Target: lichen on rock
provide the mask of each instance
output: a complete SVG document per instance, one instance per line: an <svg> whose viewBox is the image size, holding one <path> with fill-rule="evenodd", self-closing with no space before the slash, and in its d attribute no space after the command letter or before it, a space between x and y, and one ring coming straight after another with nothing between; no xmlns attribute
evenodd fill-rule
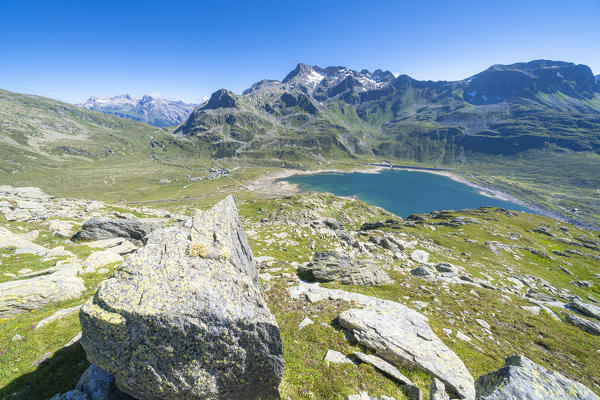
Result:
<svg viewBox="0 0 600 400"><path fill-rule="evenodd" d="M102 284L93 299L84 305L80 314L83 336L81 341L89 361L114 374L117 388L137 398L150 399L276 399L283 370L282 346L278 324L265 303L259 283L257 270L252 261L252 254L240 222L234 199L230 196L206 212L198 212L183 222L181 227L169 227L151 232L145 246L129 256L113 276Z"/></svg>

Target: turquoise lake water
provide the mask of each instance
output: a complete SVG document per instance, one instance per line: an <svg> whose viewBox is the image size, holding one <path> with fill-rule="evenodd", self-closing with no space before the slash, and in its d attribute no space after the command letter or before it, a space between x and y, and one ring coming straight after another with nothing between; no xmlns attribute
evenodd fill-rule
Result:
<svg viewBox="0 0 600 400"><path fill-rule="evenodd" d="M302 191L313 191L328 192L341 196L349 196L353 195L370 204L379 206L404 218L413 213L427 213L439 209L455 210L485 206L494 206L519 211L534 212L526 207L510 202L482 195L477 189L443 176L424 172L400 170L384 170L378 173L326 173L310 175L298 175L286 178L287 182L298 184Z"/></svg>

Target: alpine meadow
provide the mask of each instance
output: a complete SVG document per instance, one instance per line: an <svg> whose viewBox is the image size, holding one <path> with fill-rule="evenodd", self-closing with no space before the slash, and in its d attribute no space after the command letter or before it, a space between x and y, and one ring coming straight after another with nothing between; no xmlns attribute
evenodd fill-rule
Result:
<svg viewBox="0 0 600 400"><path fill-rule="evenodd" d="M0 400L299 400L304 399L395 400L600 400L600 81L599 4L593 1L486 4L460 0L454 3L383 2L375 7L352 1L341 4L146 2L88 4L0 1L0 46L6 58L0 67Z"/></svg>

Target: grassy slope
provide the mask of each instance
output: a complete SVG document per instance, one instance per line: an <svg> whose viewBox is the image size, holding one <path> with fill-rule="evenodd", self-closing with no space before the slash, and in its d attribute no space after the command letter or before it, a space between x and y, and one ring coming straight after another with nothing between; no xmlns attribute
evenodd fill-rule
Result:
<svg viewBox="0 0 600 400"><path fill-rule="evenodd" d="M314 217L334 217L345 223L346 229L357 230L361 222L387 219L391 216L382 210L324 194L318 195L308 194L277 199L251 200L239 205L255 256L271 255L278 260L269 273L275 277L267 282L266 299L280 325L284 344L285 371L281 389L284 398L297 399L341 398L364 389L373 395L391 395L403 400L401 388L371 367L328 364L322 360L327 350L334 349L347 354L355 350L368 351L347 342L334 318L351 304L324 302L313 304L289 298L286 289L291 280L284 274L296 274L292 262L310 261L313 250L307 250L311 241L316 251L336 248L337 240L294 224ZM507 355L521 353L546 366L580 381L600 393L600 366L596 363L600 339L562 322L555 321L543 312L536 316L518 306L532 305L512 294L503 299L497 291L453 284L447 290L435 283L410 276L400 262L384 257L384 268L398 267L399 271L389 271L397 283L380 288L361 288L330 283L325 285L393 300L412 306L413 301L423 301L429 304L424 310L434 331L464 362L475 378L500 366ZM419 246L432 254L433 261L448 261L461 266L474 277L488 276L496 286L506 285L506 265L515 273L533 275L544 279L557 288L565 288L585 299L590 295L600 299L600 287L593 275L600 273L600 263L591 257L595 251L584 248L584 256L573 255L568 258L552 255L556 260L545 259L521 249L516 250L522 259L518 260L507 254L494 254L483 244L489 240L496 240L522 247L543 248L547 251L583 248L562 243L550 237L530 231L536 226L543 225L560 235L572 237L583 236L598 241L598 234L539 216L521 213L511 218L499 212L476 210L451 213L479 218L483 223L457 227L437 226L434 231L426 226L440 220L430 220L416 227L406 226L388 233L419 241ZM76 314L35 331L32 326L58 309L80 304L93 293L95 286L106 276L90 275L84 277L88 289L82 298L59 304L3 321L0 325L0 399L30 398L44 399L59 391L70 390L87 365L79 344L61 349L80 329ZM9 254L2 258L1 272L23 268L39 269L45 266L35 257L25 259ZM415 381L426 393L431 377L423 371L406 366L400 370ZM41 232L38 243L51 247L62 243L48 234L44 225L27 225L27 229L37 229ZM481 317L492 325L492 338L488 338L475 321ZM575 287L569 282L582 279L594 281L596 285L587 289ZM85 246L71 245L67 248L84 258L91 250ZM317 322L299 332L297 326L306 315ZM456 339L457 329L473 338L472 344ZM31 364L49 352L49 360L37 366ZM2 223L14 231L26 226L16 223ZM285 240L268 241L283 232L289 234ZM519 233L520 240L508 240L505 235ZM566 266L574 275L570 277L559 269ZM17 334L26 338L22 341L10 341ZM454 332L448 337L441 329L450 328ZM466 237L477 242L467 244ZM266 218L268 223L259 223Z"/></svg>

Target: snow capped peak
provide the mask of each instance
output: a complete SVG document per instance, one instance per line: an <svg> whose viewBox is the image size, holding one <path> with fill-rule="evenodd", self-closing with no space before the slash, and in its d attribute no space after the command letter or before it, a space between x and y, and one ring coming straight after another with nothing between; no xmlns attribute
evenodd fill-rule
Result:
<svg viewBox="0 0 600 400"><path fill-rule="evenodd" d="M196 106L196 104L188 104L181 101L174 101L163 98L157 93L144 94L141 100L127 94L122 94L112 97L91 96L86 102L79 105L85 108L148 123L157 126L167 126L176 125L182 122L186 119Z"/></svg>

